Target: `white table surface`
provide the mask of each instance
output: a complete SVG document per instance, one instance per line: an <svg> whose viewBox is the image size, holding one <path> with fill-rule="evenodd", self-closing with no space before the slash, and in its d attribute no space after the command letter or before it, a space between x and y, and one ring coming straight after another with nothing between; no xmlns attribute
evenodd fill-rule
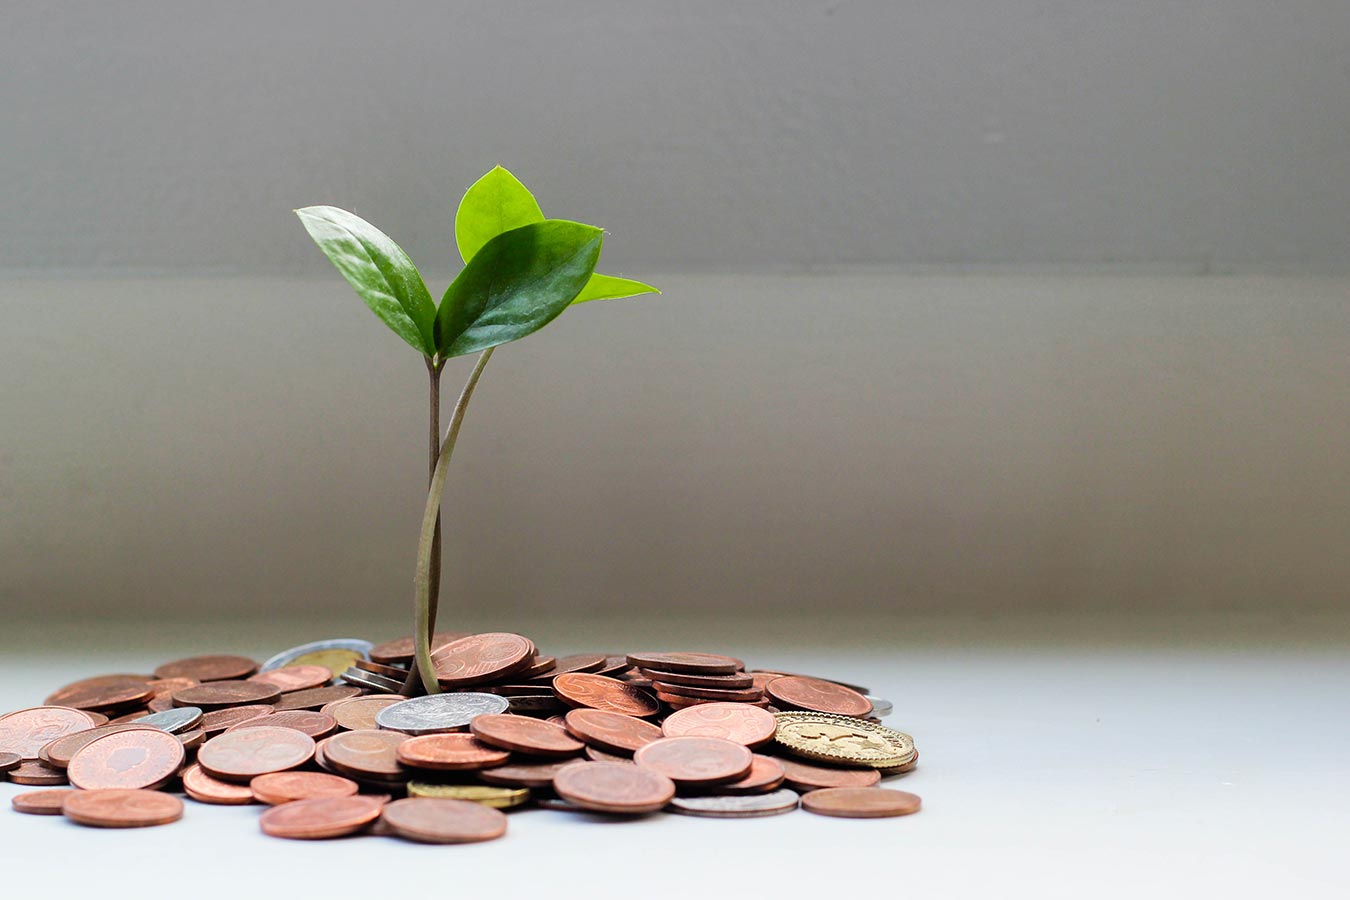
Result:
<svg viewBox="0 0 1350 900"><path fill-rule="evenodd" d="M839 896L1032 897L1345 897L1350 888L1344 845L1350 834L1350 653L1344 616L1291 621L1081 622L1070 629L1054 620L784 624L756 641L746 623L729 623L722 639L680 646L740 651L752 664L826 674L863 683L896 704L888 723L915 735L921 766L889 783L925 798L921 813L894 820L842 821L799 812L765 819L722 820L666 815L625 822L544 810L513 811L506 839L480 845L424 846L376 836L310 843L264 838L256 826L259 809L207 806L189 802L182 822L157 829L118 831L81 828L62 819L0 812L0 852L6 897L69 896L96 890L102 898L176 894L193 897L382 895L429 888L441 896L539 897ZM143 670L171 657L209 651L274 649L247 622L225 626L132 632L121 626L62 629L35 624L8 629L0 671L0 711L33 705L59 684L102 671ZM578 628L547 626L549 652L609 647L575 642ZM30 788L0 783L2 803ZM696 633L670 628L672 640Z"/></svg>

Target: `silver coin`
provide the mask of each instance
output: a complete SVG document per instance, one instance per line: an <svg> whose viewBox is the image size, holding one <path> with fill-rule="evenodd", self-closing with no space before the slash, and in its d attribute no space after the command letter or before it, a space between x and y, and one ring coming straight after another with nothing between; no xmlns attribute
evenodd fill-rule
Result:
<svg viewBox="0 0 1350 900"><path fill-rule="evenodd" d="M200 723L203 717L203 710L197 707L181 707L151 714L133 720L133 724L141 724L153 726L172 734L178 734L192 729Z"/></svg>
<svg viewBox="0 0 1350 900"><path fill-rule="evenodd" d="M765 794L743 795L723 795L675 797L666 809L671 812L696 816L730 818L762 817L791 812L797 808L800 795L789 789L780 789Z"/></svg>
<svg viewBox="0 0 1350 900"><path fill-rule="evenodd" d="M320 640L300 645L281 652L268 659L261 667L260 671L268 671L286 666L301 656L318 651L338 649L350 650L361 654L363 658L368 659L368 655L374 644L366 640L350 638Z"/></svg>
<svg viewBox="0 0 1350 900"><path fill-rule="evenodd" d="M876 697L870 696L865 696L873 705L871 715L880 718L890 715L893 711L893 705L891 701Z"/></svg>
<svg viewBox="0 0 1350 900"><path fill-rule="evenodd" d="M439 694L413 698L386 707L376 714L376 723L381 728L416 735L463 730L476 716L505 713L509 707L507 699L497 695L473 692Z"/></svg>
<svg viewBox="0 0 1350 900"><path fill-rule="evenodd" d="M338 678L346 683L369 688L380 693L398 693L403 687L402 682L374 673L367 672L353 667L344 671Z"/></svg>

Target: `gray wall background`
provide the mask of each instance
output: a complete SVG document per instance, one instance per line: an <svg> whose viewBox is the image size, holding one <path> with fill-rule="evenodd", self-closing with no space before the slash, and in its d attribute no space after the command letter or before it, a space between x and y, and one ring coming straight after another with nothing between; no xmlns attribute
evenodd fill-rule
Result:
<svg viewBox="0 0 1350 900"><path fill-rule="evenodd" d="M390 610L403 622L422 499L425 377L417 358L375 322L304 236L290 208L324 201L353 209L390 231L422 265L436 294L453 273L451 217L462 188L496 162L510 166L535 189L546 211L608 226L604 269L658 282L664 297L582 307L495 358L468 419L450 487L449 578L479 624L526 629L526 614L842 611L1259 610L1344 606L1350 581L1350 277L1350 5L1338 2L956 3L6 3L0 49L0 605L8 616L54 624L76 615L256 616Z"/></svg>

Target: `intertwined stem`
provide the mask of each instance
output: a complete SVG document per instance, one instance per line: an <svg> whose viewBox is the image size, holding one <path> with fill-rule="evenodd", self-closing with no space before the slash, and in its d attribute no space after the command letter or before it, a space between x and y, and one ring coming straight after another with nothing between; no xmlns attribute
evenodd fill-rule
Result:
<svg viewBox="0 0 1350 900"><path fill-rule="evenodd" d="M438 457L432 472L422 525L414 584L415 594L415 665L427 694L440 692L431 657L430 637L435 625L435 611L433 587L433 558L439 560L439 522L441 502L448 466L467 407L481 375L495 348L489 348L480 354L457 401L445 436L438 449ZM439 577L439 565L435 575Z"/></svg>

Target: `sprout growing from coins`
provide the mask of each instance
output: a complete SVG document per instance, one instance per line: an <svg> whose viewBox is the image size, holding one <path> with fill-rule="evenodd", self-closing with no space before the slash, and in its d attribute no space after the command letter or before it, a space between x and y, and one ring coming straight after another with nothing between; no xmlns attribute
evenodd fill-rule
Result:
<svg viewBox="0 0 1350 900"><path fill-rule="evenodd" d="M448 467L470 399L495 348L537 332L575 303L660 292L643 282L596 273L603 240L603 229L567 220L546 219L532 193L508 171L498 165L467 189L453 222L457 247L465 264L436 305L420 273L406 253L383 232L350 212L326 205L296 210L305 229L374 314L422 356L429 376L429 486L420 535L414 581L414 661L402 692L436 694L440 690L431 653L431 639L438 615L441 574L441 504ZM440 427L440 390L442 370L449 359L477 353L477 358L454 406L444 435Z"/></svg>

